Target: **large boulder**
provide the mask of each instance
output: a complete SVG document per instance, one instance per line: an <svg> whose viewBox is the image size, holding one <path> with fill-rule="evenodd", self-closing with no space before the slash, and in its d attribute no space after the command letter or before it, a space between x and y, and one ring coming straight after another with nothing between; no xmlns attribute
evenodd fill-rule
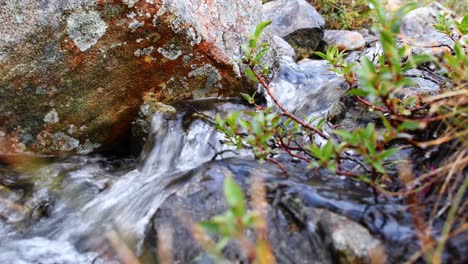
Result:
<svg viewBox="0 0 468 264"><path fill-rule="evenodd" d="M239 46L246 41L252 28L262 19L258 12L261 8L261 1L241 0L202 1L198 0L44 0L40 1L20 0L8 0L0 2L0 155L22 151L32 151L36 153L51 154L70 152L87 153L99 147L107 147L116 142L126 133L132 120L137 113L143 97L148 92L155 94L157 100L164 103L187 99L238 94L240 90L252 88L243 76L241 66L232 61L240 56Z"/></svg>

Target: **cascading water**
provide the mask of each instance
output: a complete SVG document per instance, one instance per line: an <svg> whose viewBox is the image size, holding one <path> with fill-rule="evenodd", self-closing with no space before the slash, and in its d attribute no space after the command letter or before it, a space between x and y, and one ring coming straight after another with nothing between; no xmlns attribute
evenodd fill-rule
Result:
<svg viewBox="0 0 468 264"><path fill-rule="evenodd" d="M55 206L49 219L44 219L35 225L31 230L32 238L20 240L5 241L0 246L0 263L21 263L22 258L27 263L33 262L36 258L54 256L56 259L65 248L68 253L59 259L57 263L77 263L66 260L74 253L72 244L86 245L81 250L89 250L99 247L108 232L117 231L120 236L127 241L131 241L136 244L136 252L140 250L148 223L163 201L176 189L177 184L172 184L188 171L212 159L218 153L232 148L220 143L224 136L215 130L212 125L201 119L194 119L187 128L183 128L186 121L183 113L175 117L170 117L161 113L156 113L153 118L151 136L154 141L149 152L142 155L146 157L139 168L132 170L116 179L111 183L109 188L92 197L83 198L82 190L71 188L65 189L65 193ZM72 173L70 179L89 178L93 168L85 167ZM243 109L242 105L227 103L222 106L231 109ZM89 261L89 257L82 257L83 262ZM63 249L62 242L66 245ZM81 196L78 200L75 196Z"/></svg>
<svg viewBox="0 0 468 264"><path fill-rule="evenodd" d="M339 100L347 90L348 86L343 77L333 72L329 63L323 60L304 60L297 64L291 57L283 57L281 60L279 70L276 77L270 85L273 93L280 103L288 110L300 117L306 116L309 118L313 116L323 114L331 105ZM266 97L269 105L274 105L270 98Z"/></svg>

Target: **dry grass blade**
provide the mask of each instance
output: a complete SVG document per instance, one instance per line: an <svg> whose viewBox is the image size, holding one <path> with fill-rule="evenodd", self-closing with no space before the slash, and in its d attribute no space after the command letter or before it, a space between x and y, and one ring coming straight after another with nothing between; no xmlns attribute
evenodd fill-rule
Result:
<svg viewBox="0 0 468 264"><path fill-rule="evenodd" d="M140 263L138 259L126 244L119 236L115 231L111 231L106 234L106 238L110 243L113 248L117 253L121 262L124 264L140 264Z"/></svg>
<svg viewBox="0 0 468 264"><path fill-rule="evenodd" d="M173 232L172 228L168 225L165 225L158 229L158 245L157 249L158 257L158 263L165 264L169 264L173 263Z"/></svg>

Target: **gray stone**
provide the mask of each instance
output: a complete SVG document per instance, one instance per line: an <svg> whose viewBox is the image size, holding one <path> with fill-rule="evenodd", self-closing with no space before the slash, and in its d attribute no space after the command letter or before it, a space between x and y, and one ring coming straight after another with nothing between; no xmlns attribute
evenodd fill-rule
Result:
<svg viewBox="0 0 468 264"><path fill-rule="evenodd" d="M308 208L308 212L307 213L315 215L319 220L319 225L330 238L332 247L338 257L340 263L370 263L374 264L379 263L385 263L386 254L383 244L377 239L372 236L366 228L355 222L351 221L347 218L325 210Z"/></svg>
<svg viewBox="0 0 468 264"><path fill-rule="evenodd" d="M304 0L274 0L263 5L263 12L266 18L272 21L271 31L281 37L284 37L299 29L312 28L323 28L325 24L325 21L315 9L314 7Z"/></svg>
<svg viewBox="0 0 468 264"><path fill-rule="evenodd" d="M272 41L272 45L276 51L278 56L284 56L296 58L296 54L294 48L286 41L282 38L276 35L273 35Z"/></svg>
<svg viewBox="0 0 468 264"><path fill-rule="evenodd" d="M450 49L454 44L453 40L448 36L443 33L439 32L433 27L436 22L436 16L439 14L447 13L455 19L455 16L453 12L443 7L440 3L435 2L425 7L418 8L410 12L403 18L401 26L402 41L410 46L414 54L432 54L437 55L450 52Z"/></svg>
<svg viewBox="0 0 468 264"><path fill-rule="evenodd" d="M363 35L358 32L354 31L342 30L326 30L324 33L324 39L326 43L330 46L334 46L341 50L353 51L354 50L361 50L365 47L366 43L365 39L364 39Z"/></svg>
<svg viewBox="0 0 468 264"><path fill-rule="evenodd" d="M314 7L304 0L274 0L263 5L263 13L267 19L272 20L272 25L270 29L273 33L285 39L295 50L299 57L308 57L315 51L319 50L321 51L324 46L322 42L323 34L323 28L325 24L325 21L315 9Z"/></svg>

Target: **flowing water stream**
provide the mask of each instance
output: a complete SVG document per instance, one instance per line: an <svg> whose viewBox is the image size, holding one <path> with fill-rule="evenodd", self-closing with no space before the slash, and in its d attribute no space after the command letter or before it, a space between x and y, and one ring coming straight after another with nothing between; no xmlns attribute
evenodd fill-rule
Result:
<svg viewBox="0 0 468 264"><path fill-rule="evenodd" d="M210 123L202 120L194 120L186 127L187 120L182 113L176 116L167 116L161 113L153 115L152 126L152 144L142 154L142 161L120 161L128 164L121 169L115 170L106 158L76 157L44 167L39 173L52 180L64 172L63 187L47 217L34 224L26 234L19 234L3 223L0 227L0 236L2 240L0 247L0 263L33 263L37 260L42 263L87 263L94 258L95 254L79 255L73 245L81 244L86 249L97 248L108 232L117 230L119 234L127 240L135 242L135 253L140 251L144 236L151 218L164 200L179 186L175 182L190 170L214 158L216 154L232 148L220 143L224 136L217 132ZM227 102L222 104L224 111L237 110L246 107ZM38 186L33 187L38 192L48 192L46 182L38 182ZM15 219L7 219L7 223L16 223ZM39 199L42 194L34 194ZM228 151L224 156L230 156ZM54 199L48 196L46 200ZM129 167L136 167L129 171ZM51 262L42 259L51 259ZM215 107L210 111L216 111ZM49 175L52 171L55 175Z"/></svg>
<svg viewBox="0 0 468 264"><path fill-rule="evenodd" d="M141 254L156 212L170 195L179 190L192 178L211 168L228 167L238 175L246 174L255 163L247 152L234 152L232 148L220 143L223 138L204 117L247 108L246 106L230 100L218 101L209 100L189 103L197 106L197 118L193 118L195 112L181 111L174 116L156 112L152 121L152 133L139 159L92 156L76 156L54 161L37 169L32 175L4 165L0 171L1 183L10 188L4 191L0 189L0 263L112 263L118 259L109 260L104 257L101 250L115 232L120 239L126 242L135 255ZM271 166L264 169L272 181L288 187L287 193L302 198L308 205L340 212L357 221L366 222L372 231L383 234L392 241L405 241L411 238L412 233L408 225L408 217L401 214L404 206L397 202L381 201L367 188L338 177L309 179L300 183L284 179L278 169ZM285 61L273 86L281 101L289 108L304 115L323 114L334 101L338 100L343 91L342 82L320 62L310 62L300 65ZM294 173L306 180L304 171L298 170Z"/></svg>

